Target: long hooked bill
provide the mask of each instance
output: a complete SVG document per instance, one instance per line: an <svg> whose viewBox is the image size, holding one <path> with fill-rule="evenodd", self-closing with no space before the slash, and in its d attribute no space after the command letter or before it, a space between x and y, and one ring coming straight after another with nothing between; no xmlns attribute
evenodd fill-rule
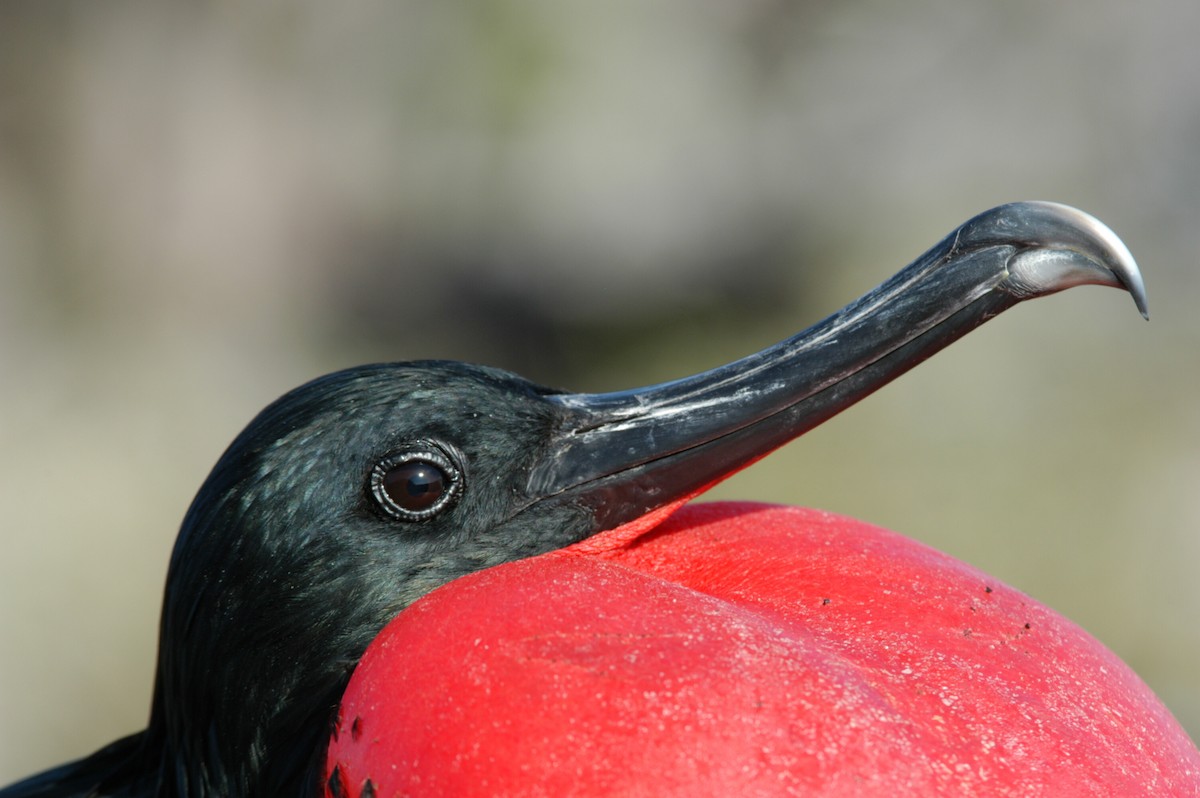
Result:
<svg viewBox="0 0 1200 798"><path fill-rule="evenodd" d="M694 495L842 411L1001 312L1022 301L1085 284L1109 286L1129 291L1142 315L1148 318L1144 283L1131 253L1114 233L1094 217L1068 206L1044 202L1019 202L996 207L969 220L903 270L853 303L800 333L765 350L701 374L645 388L602 394L557 394L546 398L559 407L560 424L530 475L527 494L535 501L566 501L592 512L598 530L611 528L663 506Z"/></svg>

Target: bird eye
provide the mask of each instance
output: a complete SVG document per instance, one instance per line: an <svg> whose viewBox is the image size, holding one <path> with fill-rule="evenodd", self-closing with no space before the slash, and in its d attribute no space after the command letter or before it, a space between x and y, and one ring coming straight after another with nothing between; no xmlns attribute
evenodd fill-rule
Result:
<svg viewBox="0 0 1200 798"><path fill-rule="evenodd" d="M392 517L407 521L420 521L433 517L451 505L460 491L462 482L461 471L446 454L431 445L423 445L390 454L372 469L369 485L370 493L378 505Z"/></svg>

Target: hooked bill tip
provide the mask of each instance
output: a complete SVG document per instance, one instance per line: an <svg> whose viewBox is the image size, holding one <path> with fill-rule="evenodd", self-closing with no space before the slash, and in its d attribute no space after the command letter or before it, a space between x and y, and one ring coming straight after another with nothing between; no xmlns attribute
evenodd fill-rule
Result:
<svg viewBox="0 0 1200 798"><path fill-rule="evenodd" d="M1070 206L1057 203L1043 202L1034 204L1044 206L1048 212L1057 216L1066 224L1077 228L1083 236L1084 245L1081 249L1083 253L1095 259L1101 265L1108 269L1120 284L1132 297L1138 310L1144 319L1149 319L1146 291L1142 275L1132 254L1124 242L1109 227L1094 216Z"/></svg>
<svg viewBox="0 0 1200 798"><path fill-rule="evenodd" d="M1032 201L1011 203L987 211L969 222L960 230L960 240L977 243L994 242L1020 242L1027 248L1015 257L1021 267L1020 281L1036 292L1052 292L1076 285L1091 283L1121 288L1130 294L1143 318L1149 319L1145 286L1135 259L1123 241L1106 225L1094 217L1073 207L1053 202Z"/></svg>

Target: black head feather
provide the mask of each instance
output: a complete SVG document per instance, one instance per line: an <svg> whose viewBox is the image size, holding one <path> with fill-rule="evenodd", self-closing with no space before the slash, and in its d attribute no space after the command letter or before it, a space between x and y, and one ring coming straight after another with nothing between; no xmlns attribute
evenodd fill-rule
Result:
<svg viewBox="0 0 1200 798"><path fill-rule="evenodd" d="M455 363L428 362L369 366L336 373L295 389L264 410L223 454L186 515L171 562L162 620L158 679L150 732L163 736L179 794L297 795L353 666L376 633L404 607L428 591L464 573L564 545L593 531L588 514L566 505L551 513L526 514L531 501L525 490L529 466L558 419L548 390L501 371ZM442 511L418 521L400 518L381 503L372 486L372 473L383 463L433 449L460 471L461 491Z"/></svg>

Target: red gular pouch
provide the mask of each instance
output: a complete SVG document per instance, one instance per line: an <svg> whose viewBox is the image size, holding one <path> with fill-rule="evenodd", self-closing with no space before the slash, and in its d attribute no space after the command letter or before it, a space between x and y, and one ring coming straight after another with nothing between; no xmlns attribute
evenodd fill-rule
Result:
<svg viewBox="0 0 1200 798"><path fill-rule="evenodd" d="M325 765L327 796L962 796L1200 796L1200 753L1160 701L1123 662L1082 629L1032 599L965 564L888 530L816 510L745 503L688 504L654 526L622 527L566 549L468 575L432 592L399 615L368 648L345 694Z"/></svg>

